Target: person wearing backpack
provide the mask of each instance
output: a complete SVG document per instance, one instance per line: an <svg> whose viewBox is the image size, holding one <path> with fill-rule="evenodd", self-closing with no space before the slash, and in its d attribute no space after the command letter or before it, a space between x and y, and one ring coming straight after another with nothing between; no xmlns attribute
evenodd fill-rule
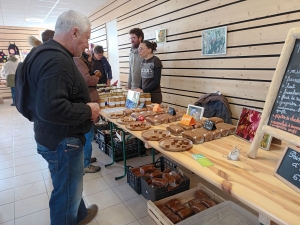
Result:
<svg viewBox="0 0 300 225"><path fill-rule="evenodd" d="M1 74L2 78L6 79L6 86L11 88L11 91L13 103L12 102L11 106L15 106L15 81L14 83L15 77L15 73L18 66L18 59L14 56L16 55L10 55L7 62L6 62L1 71Z"/></svg>
<svg viewBox="0 0 300 225"><path fill-rule="evenodd" d="M34 130L38 153L48 162L48 167L51 175L53 187L49 203L51 225L81 225L89 223L96 216L98 209L97 205L90 205L87 209L82 198L84 166L83 165L83 147L85 143L85 139L84 134L88 132L91 128L93 123L97 121L99 114L99 104L91 102L87 86L84 80L73 61L73 57L79 57L88 45L88 41L91 34L91 23L87 17L74 10L68 10L60 15L56 21L54 38L47 41L41 45L32 49L25 59L23 63L18 66L15 83L16 85L16 107L25 117L34 123Z"/></svg>

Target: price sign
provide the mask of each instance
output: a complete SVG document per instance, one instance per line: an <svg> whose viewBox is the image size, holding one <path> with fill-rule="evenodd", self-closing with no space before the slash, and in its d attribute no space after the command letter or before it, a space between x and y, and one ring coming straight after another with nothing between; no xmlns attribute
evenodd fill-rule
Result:
<svg viewBox="0 0 300 225"><path fill-rule="evenodd" d="M153 108L153 111L156 112L161 112L162 110L159 104L155 104Z"/></svg>
<svg viewBox="0 0 300 225"><path fill-rule="evenodd" d="M168 114L172 115L172 116L176 115L175 109L171 107L169 107Z"/></svg>
<svg viewBox="0 0 300 225"><path fill-rule="evenodd" d="M188 126L191 126L196 124L196 122L194 118L195 117L190 116L186 114L184 114L180 122L181 123Z"/></svg>
<svg viewBox="0 0 300 225"><path fill-rule="evenodd" d="M139 108L146 108L146 104L142 102L141 104L140 102Z"/></svg>

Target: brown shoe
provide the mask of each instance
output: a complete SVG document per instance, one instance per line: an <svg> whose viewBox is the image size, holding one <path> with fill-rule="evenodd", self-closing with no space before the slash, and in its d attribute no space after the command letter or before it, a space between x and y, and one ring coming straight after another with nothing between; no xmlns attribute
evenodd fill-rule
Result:
<svg viewBox="0 0 300 225"><path fill-rule="evenodd" d="M80 221L77 225L85 225L92 221L94 219L98 212L98 206L94 204L90 206L86 209L88 210L87 215L84 219Z"/></svg>
<svg viewBox="0 0 300 225"><path fill-rule="evenodd" d="M84 172L87 173L95 173L100 171L101 169L101 167L92 165L90 164L88 167L84 168Z"/></svg>
<svg viewBox="0 0 300 225"><path fill-rule="evenodd" d="M93 163L97 161L97 158L95 157L91 157L90 159L90 163Z"/></svg>

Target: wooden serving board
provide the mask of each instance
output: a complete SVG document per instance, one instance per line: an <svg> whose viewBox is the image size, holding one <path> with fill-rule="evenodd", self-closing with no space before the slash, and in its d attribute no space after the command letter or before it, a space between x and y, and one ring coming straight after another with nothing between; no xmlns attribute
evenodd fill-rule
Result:
<svg viewBox="0 0 300 225"><path fill-rule="evenodd" d="M167 151L177 152L186 151L192 148L193 147L193 143L191 140L184 138L164 138L166 139L162 139L159 143L159 146L163 149Z"/></svg>
<svg viewBox="0 0 300 225"><path fill-rule="evenodd" d="M116 119L124 117L124 116L123 112L116 112L112 113L109 113L107 116L112 119Z"/></svg>
<svg viewBox="0 0 300 225"><path fill-rule="evenodd" d="M116 122L122 125L124 125L128 123L136 121L136 119L128 116L124 116L126 117L118 118L116 121Z"/></svg>
<svg viewBox="0 0 300 225"><path fill-rule="evenodd" d="M125 127L130 130L135 131L140 131L149 129L151 126L151 124L147 122L137 121L133 122L131 122L126 124Z"/></svg>
<svg viewBox="0 0 300 225"><path fill-rule="evenodd" d="M141 136L146 140L154 141L158 141L164 138L170 137L170 132L166 130L160 129L156 129L152 130L148 130L141 133Z"/></svg>

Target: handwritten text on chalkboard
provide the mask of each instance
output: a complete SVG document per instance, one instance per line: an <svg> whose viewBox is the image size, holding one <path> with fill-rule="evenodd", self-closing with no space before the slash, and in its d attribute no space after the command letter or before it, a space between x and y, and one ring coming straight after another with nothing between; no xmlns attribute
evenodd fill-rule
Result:
<svg viewBox="0 0 300 225"><path fill-rule="evenodd" d="M300 40L297 39L292 53L287 67L276 99L274 104L268 124L273 127L280 129L298 136L300 136Z"/></svg>

